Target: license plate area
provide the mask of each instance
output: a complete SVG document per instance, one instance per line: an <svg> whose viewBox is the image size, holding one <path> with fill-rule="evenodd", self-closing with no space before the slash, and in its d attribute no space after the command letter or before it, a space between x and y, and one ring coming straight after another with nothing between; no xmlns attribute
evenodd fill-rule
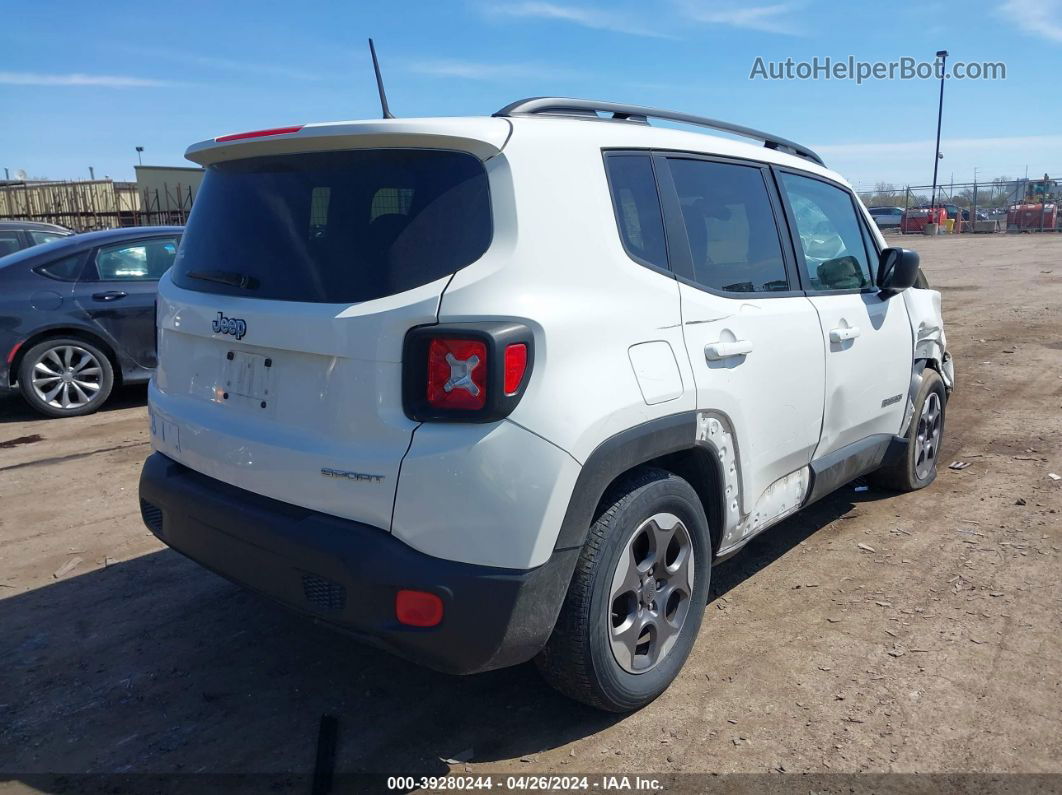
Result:
<svg viewBox="0 0 1062 795"><path fill-rule="evenodd" d="M271 409L275 398L273 383L276 365L272 357L260 354L231 350L226 352L221 387L221 402L261 410Z"/></svg>

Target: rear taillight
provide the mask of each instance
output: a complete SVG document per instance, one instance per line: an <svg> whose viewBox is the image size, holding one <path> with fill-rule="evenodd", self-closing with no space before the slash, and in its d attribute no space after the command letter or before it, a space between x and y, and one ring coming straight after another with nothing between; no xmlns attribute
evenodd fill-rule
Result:
<svg viewBox="0 0 1062 795"><path fill-rule="evenodd" d="M515 408L527 386L533 362L533 337L529 328L518 323L490 322L418 327L407 332L403 357L403 396L405 412L412 419L419 421L489 422L504 418Z"/></svg>
<svg viewBox="0 0 1062 795"><path fill-rule="evenodd" d="M479 410L484 407L487 397L486 375L488 366L487 355L487 345L481 340L437 337L431 340L428 350L426 395L428 404L437 409Z"/></svg>

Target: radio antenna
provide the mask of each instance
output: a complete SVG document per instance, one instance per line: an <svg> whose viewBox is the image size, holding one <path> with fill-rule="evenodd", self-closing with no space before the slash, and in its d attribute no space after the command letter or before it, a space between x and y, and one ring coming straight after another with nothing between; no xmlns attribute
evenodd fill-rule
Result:
<svg viewBox="0 0 1062 795"><path fill-rule="evenodd" d="M395 118L389 109L380 68L373 40L374 39L370 38L368 40L379 94L383 119L391 119Z"/></svg>

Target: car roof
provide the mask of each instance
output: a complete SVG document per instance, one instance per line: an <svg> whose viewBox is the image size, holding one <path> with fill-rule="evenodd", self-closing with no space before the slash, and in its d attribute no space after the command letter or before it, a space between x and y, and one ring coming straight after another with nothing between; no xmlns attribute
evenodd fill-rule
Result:
<svg viewBox="0 0 1062 795"><path fill-rule="evenodd" d="M0 258L0 267L8 266L16 263L37 260L45 261L73 254L99 245L183 233L185 227L177 226L145 226L102 230L71 235L43 244L24 249Z"/></svg>
<svg viewBox="0 0 1062 795"><path fill-rule="evenodd" d="M0 223L0 229L20 229L61 232L67 234L73 234L73 231L60 225L45 222L13 220L2 220Z"/></svg>

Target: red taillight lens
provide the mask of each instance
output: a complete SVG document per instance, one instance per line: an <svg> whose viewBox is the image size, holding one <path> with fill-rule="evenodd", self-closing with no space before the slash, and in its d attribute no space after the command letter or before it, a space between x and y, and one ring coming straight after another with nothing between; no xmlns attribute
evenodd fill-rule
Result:
<svg viewBox="0 0 1062 795"><path fill-rule="evenodd" d="M404 589L397 591L395 602L395 614L398 621L403 625L418 627L430 627L437 626L443 620L444 608L442 600L433 593Z"/></svg>
<svg viewBox="0 0 1062 795"><path fill-rule="evenodd" d="M504 360L504 391L506 395L513 395L518 391L527 367L527 345L522 343L507 345Z"/></svg>
<svg viewBox="0 0 1062 795"><path fill-rule="evenodd" d="M485 406L487 398L487 345L480 340L439 337L431 340L428 350L426 399L429 405L435 408L448 409L479 410Z"/></svg>
<svg viewBox="0 0 1062 795"><path fill-rule="evenodd" d="M215 138L215 142L224 142L276 135L295 133L300 131L304 125L281 127L255 131L226 135Z"/></svg>

